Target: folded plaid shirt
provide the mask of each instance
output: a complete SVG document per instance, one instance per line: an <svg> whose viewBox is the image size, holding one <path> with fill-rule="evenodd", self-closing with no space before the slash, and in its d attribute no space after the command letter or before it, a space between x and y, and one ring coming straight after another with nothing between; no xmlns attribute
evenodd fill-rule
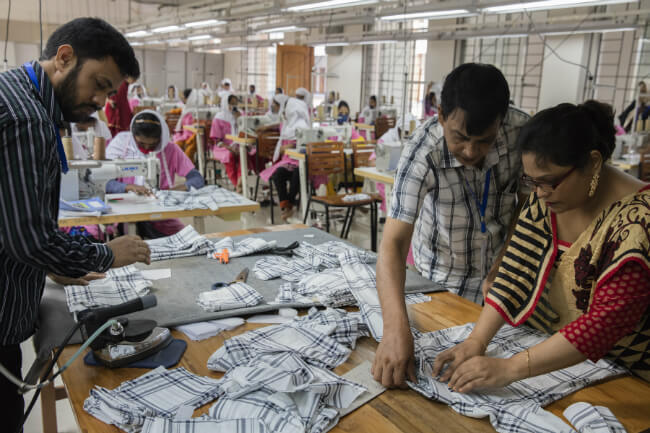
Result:
<svg viewBox="0 0 650 433"><path fill-rule="evenodd" d="M594 406L588 403L583 402L579 402L571 405L564 410L563 415L580 433L627 433L626 429L607 407L601 406Z"/></svg>
<svg viewBox="0 0 650 433"><path fill-rule="evenodd" d="M278 294L275 299L275 303L281 304L286 303L302 303L312 305L316 300L299 294L294 289L293 284L289 282L281 284L278 290Z"/></svg>
<svg viewBox="0 0 650 433"><path fill-rule="evenodd" d="M560 370L515 382L501 389L491 392L467 394L452 392L445 383L437 381L431 374L434 360L441 352L462 342L469 336L474 325L469 324L423 334L413 329L418 383L409 383L410 387L429 398L445 403L461 414L477 418L488 416L493 427L500 432L542 431L555 432L573 431L561 419L546 411L542 407L595 382L627 372L622 368L607 360L601 360L596 363L588 361ZM341 258L343 272L359 305L361 316L376 340L380 341L383 329L383 323L374 274L371 267L360 262L353 253L344 253ZM549 336L524 326L515 328L505 324L497 333L488 346L487 356L501 358L508 358L547 339Z"/></svg>
<svg viewBox="0 0 650 433"><path fill-rule="evenodd" d="M246 256L267 251L276 247L277 243L275 240L267 241L261 238L247 238L240 241L235 244L234 240L230 237L226 237L214 243L211 250L207 253L207 257L213 259L215 253L221 253L224 249L228 249L229 253L229 257L233 258Z"/></svg>
<svg viewBox="0 0 650 433"><path fill-rule="evenodd" d="M197 298L197 303L206 311L220 311L254 306L262 302L264 298L252 287L245 283L238 282L228 286L214 290L206 291L200 293Z"/></svg>
<svg viewBox="0 0 650 433"><path fill-rule="evenodd" d="M167 370L163 367L159 367L133 380L125 382L113 390L97 386L90 391L90 396L84 401L84 409L90 414L108 424L114 425L128 432L139 432L145 422L145 417L153 417L172 418L181 406L199 407L215 399L220 393L219 380L194 375L181 367L173 370Z"/></svg>
<svg viewBox="0 0 650 433"><path fill-rule="evenodd" d="M142 433L271 433L266 426L261 420L252 418L230 419L216 420L205 416L186 420L172 420L164 418L159 418L147 417L142 428Z"/></svg>
<svg viewBox="0 0 650 433"><path fill-rule="evenodd" d="M146 241L151 251L151 260L154 261L177 258L195 256L205 254L212 249L212 242L200 234L191 226L186 226L183 230L171 236Z"/></svg>
<svg viewBox="0 0 650 433"><path fill-rule="evenodd" d="M245 204L249 202L246 198L238 194L215 185L207 185L200 189L191 188L189 191L160 190L155 193L162 207L168 207L177 208L185 210L202 209L208 209L215 211L224 206L230 206L234 205Z"/></svg>
<svg viewBox="0 0 650 433"><path fill-rule="evenodd" d="M106 277L102 279L90 281L87 286L64 286L66 302L71 313L75 313L90 308L104 307L123 303L145 295L149 292L152 282L144 278L142 272L133 265L120 268L111 269L106 273Z"/></svg>
<svg viewBox="0 0 650 433"><path fill-rule="evenodd" d="M361 260L365 263L372 263L376 261L376 254L350 246L350 245L340 241L329 241L318 245L314 245L303 241L298 248L294 249L293 253L295 255L314 262L314 258L318 258L321 266L325 268L338 268L340 264L339 256L346 251L355 251Z"/></svg>
<svg viewBox="0 0 650 433"><path fill-rule="evenodd" d="M280 277L285 281L296 282L300 281L305 275L317 273L320 266L320 260L316 257L312 257L311 262L306 259L297 258L291 259L276 255L264 257L257 261L254 266L253 271L256 277L262 280L268 280Z"/></svg>

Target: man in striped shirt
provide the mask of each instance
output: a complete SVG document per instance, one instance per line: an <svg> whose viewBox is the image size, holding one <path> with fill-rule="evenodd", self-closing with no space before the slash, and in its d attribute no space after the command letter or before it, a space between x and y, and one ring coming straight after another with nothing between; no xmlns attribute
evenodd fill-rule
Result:
<svg viewBox="0 0 650 433"><path fill-rule="evenodd" d="M442 91L438 117L430 119L417 129L404 148L397 170L391 203L381 245L377 267L377 289L379 293L384 321L384 336L377 350L373 370L374 378L387 386L404 386L404 379L414 378L414 348L404 300L405 260L411 243L416 266L421 274L446 289L477 303L482 302L481 283L489 284L494 266L518 214L516 206L522 169L521 154L515 145L520 129L528 120L528 115L509 106L509 87L502 73L495 66L469 63L458 67L447 76Z"/></svg>
<svg viewBox="0 0 650 433"><path fill-rule="evenodd" d="M0 363L16 377L21 378L21 360L20 343L32 335L37 324L39 305L47 273L58 279L65 278L90 279L89 272L100 272L138 262L149 263L149 248L137 237L123 237L106 244L93 244L83 237L73 237L59 231L57 225L61 172L68 169L59 134L67 122L83 121L103 106L107 97L114 93L126 76L139 76L139 66L132 48L119 32L102 19L80 18L63 25L51 35L40 60L26 63L20 67L0 74ZM9 379L0 374L0 394L3 400L4 430L12 433L19 430L23 416L23 399Z"/></svg>

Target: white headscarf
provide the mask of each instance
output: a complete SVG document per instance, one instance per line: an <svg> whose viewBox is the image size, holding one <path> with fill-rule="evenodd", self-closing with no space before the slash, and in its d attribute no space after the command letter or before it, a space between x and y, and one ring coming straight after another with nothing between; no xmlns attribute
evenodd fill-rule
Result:
<svg viewBox="0 0 650 433"><path fill-rule="evenodd" d="M170 142L170 132L166 122L161 114L152 110L143 110L133 117L131 122L129 131L125 131L121 132L114 137L106 150L106 158L110 160L115 159L146 159L152 154L159 154L169 183L171 182L171 178L167 162L165 156L164 150ZM145 113L154 115L157 119L161 126L161 136L158 146L148 155L143 154L139 149L132 133L134 123ZM144 185L144 178L140 176L136 178L135 184Z"/></svg>
<svg viewBox="0 0 650 433"><path fill-rule="evenodd" d="M84 136L86 133L78 130L77 123L70 123L70 126L72 134L72 140L75 158L76 159L90 159L93 151L94 143L87 143L87 139ZM94 132L94 136L103 138L108 141L112 139L112 135L106 123L99 119L97 112L93 112L90 116L96 119L93 126ZM79 137L76 133L80 133L85 134Z"/></svg>
<svg viewBox="0 0 650 433"><path fill-rule="evenodd" d="M178 88L174 85L172 85L167 87L167 93L169 89L169 87L172 87L174 90L174 97L173 99L169 99L168 95L166 94L164 99L176 101L180 101L180 97L178 92Z"/></svg>
<svg viewBox="0 0 650 433"><path fill-rule="evenodd" d="M199 89L192 89L184 105L180 116L175 127L175 131L178 132L182 131L182 120L186 114L191 112L202 105L202 95Z"/></svg>
<svg viewBox="0 0 650 433"><path fill-rule="evenodd" d="M211 100L213 96L213 92L211 88L210 87L209 83L205 82L201 83L201 86L198 91L200 95L201 99L201 103L202 102L204 101L206 96Z"/></svg>
<svg viewBox="0 0 650 433"><path fill-rule="evenodd" d="M286 119L282 126L281 136L278 141L274 152L273 161L279 160L280 152L283 140L288 140L295 139L295 132L297 128L310 128L309 109L304 101L294 98L290 98L287 102L284 111Z"/></svg>
<svg viewBox="0 0 650 433"><path fill-rule="evenodd" d="M147 92L146 88L143 84L139 83L133 83L128 86L128 99L132 99L134 98L141 99L147 97ZM137 95L137 91L136 89L139 85L143 90L143 94L144 96L142 98Z"/></svg>
<svg viewBox="0 0 650 433"><path fill-rule="evenodd" d="M228 92L223 92L223 96L221 97L221 101L220 110L215 116L215 118L228 122L231 126L231 132L234 136L236 129L236 120L229 107L228 100L232 93Z"/></svg>
<svg viewBox="0 0 650 433"><path fill-rule="evenodd" d="M280 107L278 112L277 114L281 116L283 115L286 103L289 98L287 95L282 94L278 94L273 96L272 101L274 101L278 103ZM272 112L270 106L269 108L269 112Z"/></svg>
<svg viewBox="0 0 650 433"><path fill-rule="evenodd" d="M301 96L303 97L303 101L307 104L308 107L311 106L311 93L306 89L302 87L301 87L296 90L296 96Z"/></svg>
<svg viewBox="0 0 650 433"><path fill-rule="evenodd" d="M419 127L419 121L412 114L408 113L404 116L401 116L396 122L396 126L390 129L379 138L383 143L394 142L400 142L401 140L399 133L398 128L402 130L402 132L410 130L411 121L415 121L415 128Z"/></svg>

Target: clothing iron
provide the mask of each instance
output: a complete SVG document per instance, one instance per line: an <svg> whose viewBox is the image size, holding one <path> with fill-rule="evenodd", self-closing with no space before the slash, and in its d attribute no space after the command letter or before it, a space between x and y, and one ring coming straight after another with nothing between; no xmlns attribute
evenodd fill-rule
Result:
<svg viewBox="0 0 650 433"><path fill-rule="evenodd" d="M117 322L106 329L90 344L95 359L106 367L113 368L125 367L134 362L144 359L161 350L171 343L172 337L169 329L158 327L156 322L152 320L136 320L120 317ZM85 341L96 331L110 319L119 316L153 307L157 304L156 297L152 295L147 295L118 305L102 308L87 309L77 314L77 320L82 323L81 330L82 339Z"/></svg>

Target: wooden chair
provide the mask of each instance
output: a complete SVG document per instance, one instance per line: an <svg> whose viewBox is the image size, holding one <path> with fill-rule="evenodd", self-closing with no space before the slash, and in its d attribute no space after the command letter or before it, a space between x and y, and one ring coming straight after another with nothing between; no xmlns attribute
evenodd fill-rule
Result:
<svg viewBox="0 0 650 433"><path fill-rule="evenodd" d="M642 181L646 182L650 182L650 146L645 148L639 149L640 156L639 177Z"/></svg>
<svg viewBox="0 0 650 433"><path fill-rule="evenodd" d="M378 117L375 122L375 137L377 140L391 128L395 127L396 123L396 119L392 117Z"/></svg>
<svg viewBox="0 0 650 433"><path fill-rule="evenodd" d="M260 173L264 168L264 161L273 161L273 158L277 142L279 138L280 133L279 128L263 130L257 129L256 160L256 170L257 176L254 197L253 201L257 201L260 179ZM273 186L273 181L269 179L269 196L270 204L271 224L274 224Z"/></svg>
<svg viewBox="0 0 650 433"><path fill-rule="evenodd" d="M133 108L133 114L134 116L140 112L145 110L149 110L156 111L156 107L154 106L141 106L139 105Z"/></svg>
<svg viewBox="0 0 650 433"><path fill-rule="evenodd" d="M176 110L172 110L164 114L165 122L166 122L170 132L173 135L175 131L176 126L180 118L181 112Z"/></svg>
<svg viewBox="0 0 650 433"><path fill-rule="evenodd" d="M312 202L320 203L325 207L326 231L329 232L330 225L329 208L346 208L347 210L340 237L347 239L356 208L369 205L371 213L371 247L373 251L377 251L377 237L378 215L377 204L381 202L381 197L377 194L371 194L370 199L351 202L342 200L348 194L334 194L336 195L321 196L311 195L308 200L307 209L302 223L306 223ZM308 143L306 157L307 176L328 176L343 173L345 165L345 156L342 142L322 142L320 143ZM311 188L313 195L315 191L312 183Z"/></svg>

